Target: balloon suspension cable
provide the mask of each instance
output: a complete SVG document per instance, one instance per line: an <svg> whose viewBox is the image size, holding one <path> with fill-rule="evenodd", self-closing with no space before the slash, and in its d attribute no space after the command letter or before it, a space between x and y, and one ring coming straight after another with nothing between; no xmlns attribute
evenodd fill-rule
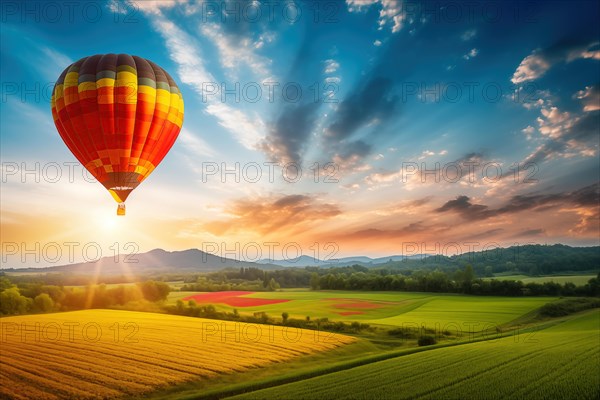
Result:
<svg viewBox="0 0 600 400"><path fill-rule="evenodd" d="M123 202L118 204L117 213L118 216L125 216L126 213L124 212L126 211L125 207L125 203Z"/></svg>

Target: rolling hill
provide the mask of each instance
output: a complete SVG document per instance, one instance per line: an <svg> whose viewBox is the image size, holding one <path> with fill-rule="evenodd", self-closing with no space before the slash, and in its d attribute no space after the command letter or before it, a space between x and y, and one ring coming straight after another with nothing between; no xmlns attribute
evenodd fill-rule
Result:
<svg viewBox="0 0 600 400"><path fill-rule="evenodd" d="M77 275L88 275L100 270L103 276L125 274L129 271L133 271L137 274L147 274L172 272L187 273L216 271L226 268L248 268L252 267L269 270L281 268L277 265L240 261L218 256L195 249L168 252L162 249L155 249L148 252L133 255L129 257L116 257L103 257L96 261L40 268L3 269L7 272L26 273L24 272L65 273Z"/></svg>
<svg viewBox="0 0 600 400"><path fill-rule="evenodd" d="M362 256L347 257L334 260L321 260L305 255L287 260L262 259L257 262L240 261L215 255L196 249L191 249L180 251L169 251L158 249L133 255L128 259L124 257L103 257L96 261L41 268L5 268L1 271L12 273L49 272L65 273L77 275L89 275L101 271L102 275L124 275L129 271L139 274L184 273L198 273L218 271L227 268L258 268L264 270L313 267L330 268L356 265L376 269L403 270L430 269L453 270L471 264L478 276L483 276L484 269L489 265L495 273L522 271L531 275L546 274L554 274L567 271L596 271L600 262L600 247L572 247L560 244L555 245L538 245L516 246L485 251L465 253L453 256L417 254L408 256L396 255L377 258Z"/></svg>

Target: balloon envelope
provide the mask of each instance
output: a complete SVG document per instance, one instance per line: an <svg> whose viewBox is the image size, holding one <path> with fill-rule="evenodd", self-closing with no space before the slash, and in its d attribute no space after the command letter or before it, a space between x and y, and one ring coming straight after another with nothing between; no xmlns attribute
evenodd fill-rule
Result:
<svg viewBox="0 0 600 400"><path fill-rule="evenodd" d="M51 100L52 114L58 132L69 149L83 166L105 187L119 204L118 215L125 215L124 202L132 191L157 167L173 145L183 124L184 104L182 96L177 85L167 72L153 62L140 57L121 54L105 54L83 58L67 67L60 76L54 87Z"/></svg>

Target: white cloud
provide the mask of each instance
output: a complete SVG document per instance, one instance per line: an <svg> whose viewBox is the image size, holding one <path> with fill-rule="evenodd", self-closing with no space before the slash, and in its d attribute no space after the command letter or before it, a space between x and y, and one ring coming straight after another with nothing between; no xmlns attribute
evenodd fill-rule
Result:
<svg viewBox="0 0 600 400"><path fill-rule="evenodd" d="M535 128L532 126L530 125L523 129L522 128L522 132L529 136L535 132Z"/></svg>
<svg viewBox="0 0 600 400"><path fill-rule="evenodd" d="M580 54L580 58L600 60L600 50L594 50L590 51L585 51Z"/></svg>
<svg viewBox="0 0 600 400"><path fill-rule="evenodd" d="M271 42L275 36L270 34L262 36L255 42L248 38L241 39L224 33L218 24L214 23L212 24L203 24L201 28L202 34L213 42L218 49L222 67L229 69L234 69L238 68L242 65L248 66L254 74L263 79L271 74L269 68L272 60L254 53L254 50L263 47L265 42Z"/></svg>
<svg viewBox="0 0 600 400"><path fill-rule="evenodd" d="M400 0L346 0L349 12L363 12L373 5L378 4L381 6L378 22L379 30L382 30L385 25L392 25L391 29L392 33L397 33L402 29L405 18L405 16L402 12L402 8L403 2Z"/></svg>
<svg viewBox="0 0 600 400"><path fill-rule="evenodd" d="M118 0L110 0L107 5L107 7L111 12L119 14L127 14L128 11L124 4Z"/></svg>
<svg viewBox="0 0 600 400"><path fill-rule="evenodd" d="M392 33L395 33L401 30L403 21L404 21L404 16L402 15L395 15L393 18L394 25L393 25L392 29ZM412 30L411 33L414 34L414 30Z"/></svg>
<svg viewBox="0 0 600 400"><path fill-rule="evenodd" d="M520 131L526 136L527 140L531 140L532 139L532 135L534 134L536 130L533 126L529 125L528 126Z"/></svg>
<svg viewBox="0 0 600 400"><path fill-rule="evenodd" d="M479 52L480 51L476 48L472 48L467 54L463 55L463 59L468 60L477 56Z"/></svg>
<svg viewBox="0 0 600 400"><path fill-rule="evenodd" d="M534 80L542 76L549 70L551 66L549 62L540 55L533 53L522 60L522 61L513 75L512 80L511 78L512 83L517 84L525 82L530 80Z"/></svg>
<svg viewBox="0 0 600 400"><path fill-rule="evenodd" d="M523 106L527 109L540 108L544 106L545 104L545 100L540 98L536 100L531 102L523 102Z"/></svg>
<svg viewBox="0 0 600 400"><path fill-rule="evenodd" d="M379 2L379 0L346 0L346 4L348 5L348 11L351 12L361 12L363 11L372 5Z"/></svg>
<svg viewBox="0 0 600 400"><path fill-rule="evenodd" d="M585 89L577 92L574 97L581 100L584 105L583 111L589 112L592 111L600 110L600 91L598 86L586 86Z"/></svg>
<svg viewBox="0 0 600 400"><path fill-rule="evenodd" d="M382 45L382 42L379 40L375 40L373 44L374 44L374 46L378 47Z"/></svg>
<svg viewBox="0 0 600 400"><path fill-rule="evenodd" d="M263 47L265 43L271 43L275 41L276 37L275 33L271 32L265 32L259 36L258 40L254 43L254 48L259 49Z"/></svg>
<svg viewBox="0 0 600 400"><path fill-rule="evenodd" d="M567 47L558 47L542 50L538 49L534 51L528 56L523 59L512 76L511 81L515 84L537 79L544 75L552 66L560 62L570 62L579 58L588 59L600 60L600 49L598 48L600 42L595 42L588 45L579 45Z"/></svg>
<svg viewBox="0 0 600 400"><path fill-rule="evenodd" d="M331 59L327 59L326 61L325 59L325 68L324 72L327 74L335 73L339 68L340 67L339 63L335 60Z"/></svg>
<svg viewBox="0 0 600 400"><path fill-rule="evenodd" d="M201 156L214 157L216 153L215 151L205 140L194 134L184 127L179 134L179 139L185 146L188 149L195 155Z"/></svg>
<svg viewBox="0 0 600 400"><path fill-rule="evenodd" d="M468 41L472 39L476 36L477 32L476 29L471 29L466 31L461 35L461 39L464 41Z"/></svg>
<svg viewBox="0 0 600 400"><path fill-rule="evenodd" d="M388 186L394 182L400 181L404 176L404 172L401 170L397 171L385 172L379 172L373 173L365 177L364 181L368 186L373 187L383 187Z"/></svg>
<svg viewBox="0 0 600 400"><path fill-rule="evenodd" d="M392 32L393 34L401 30L403 21L404 21L404 16L401 12L402 2L399 0L381 0L382 8L380 12L379 24L381 28L388 23L393 21Z"/></svg>
<svg viewBox="0 0 600 400"><path fill-rule="evenodd" d="M549 90L541 90L537 89L533 91L527 89L522 86L517 86L514 92L506 96L513 101L523 105L523 107L529 110L534 109L540 109L544 107L551 107L556 100L555 96L552 95Z"/></svg>
<svg viewBox="0 0 600 400"><path fill-rule="evenodd" d="M540 111L541 116L537 118L538 130L544 140L536 149L525 158L524 163L532 162L537 163L556 158L569 158L577 156L590 157L595 156L598 148L597 141L597 125L594 115L584 112L580 114L571 113L567 111L562 112L556 107L552 106L550 107L542 107ZM522 130L531 140L533 131L533 127L529 126Z"/></svg>
<svg viewBox="0 0 600 400"><path fill-rule="evenodd" d="M360 189L360 185L357 183L353 183L355 184L347 184L342 186L342 188L349 190L353 192L354 192Z"/></svg>
<svg viewBox="0 0 600 400"><path fill-rule="evenodd" d="M363 157L357 154L353 154L348 157L344 157L336 153L332 158L332 162L338 167L340 174L344 175L368 171L372 169L371 165L363 162Z"/></svg>
<svg viewBox="0 0 600 400"><path fill-rule="evenodd" d="M192 37L182 30L175 24L159 14L154 14L151 20L155 28L164 38L170 57L178 66L178 76L182 82L191 86L198 95L202 96L206 84L216 82L215 78L205 69L202 57ZM264 122L257 116L249 117L241 111L220 102L220 96L209 96L207 100L206 112L216 117L220 125L229 130L239 143L245 147L254 150L257 144L264 136Z"/></svg>
<svg viewBox="0 0 600 400"><path fill-rule="evenodd" d="M420 160L425 159L426 157L435 155L435 152L429 151L430 150L427 150L423 151L421 156L417 158Z"/></svg>
<svg viewBox="0 0 600 400"><path fill-rule="evenodd" d="M34 64L38 70L47 78L54 82L64 70L68 66L73 63L73 60L67 56L51 48L43 46L45 47L39 47L39 49L44 55L43 59L46 61Z"/></svg>
<svg viewBox="0 0 600 400"><path fill-rule="evenodd" d="M162 15L162 9L168 9L172 8L177 5L187 3L187 0L128 0L132 7L133 6L135 10L139 10L147 14L158 15ZM113 6L109 3L109 7Z"/></svg>
<svg viewBox="0 0 600 400"><path fill-rule="evenodd" d="M256 149L257 145L265 137L266 126L260 117L256 115L250 117L240 110L234 108L220 102L213 102L207 106L207 112L218 117L220 125L232 132L240 143L247 148L252 150Z"/></svg>
<svg viewBox="0 0 600 400"><path fill-rule="evenodd" d="M595 42L582 48L577 48L570 51L566 58L566 62L570 62L579 58L588 59L600 60L600 42Z"/></svg>
<svg viewBox="0 0 600 400"><path fill-rule="evenodd" d="M541 111L542 117L537 118L540 133L551 138L556 139L561 137L573 126L577 119L571 118L570 112L560 112L557 107L552 107L550 108L542 108Z"/></svg>
<svg viewBox="0 0 600 400"><path fill-rule="evenodd" d="M216 81L214 77L206 70L200 54L191 37L172 22L163 17L158 17L153 19L153 24L156 29L166 41L166 45L171 59L178 64L178 73L183 83L191 85L201 94L203 84Z"/></svg>

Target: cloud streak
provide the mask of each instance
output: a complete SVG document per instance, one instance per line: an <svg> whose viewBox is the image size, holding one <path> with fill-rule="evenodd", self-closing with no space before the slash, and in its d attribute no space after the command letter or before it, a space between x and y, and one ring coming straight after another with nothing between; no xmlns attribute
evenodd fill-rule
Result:
<svg viewBox="0 0 600 400"><path fill-rule="evenodd" d="M265 196L248 199L240 199L225 207L225 212L231 217L227 220L219 220L206 223L203 228L215 235L220 236L230 233L245 232L253 232L263 235L276 235L287 231L308 228L313 222L330 219L342 213L341 209L335 204L322 202L314 196L295 194L297 195Z"/></svg>
<svg viewBox="0 0 600 400"><path fill-rule="evenodd" d="M541 78L553 66L561 62L570 62L577 59L589 59L600 60L600 55L599 42L587 43L576 42L569 40L564 40L548 48L535 50L534 52L522 60L511 78L512 83L519 84Z"/></svg>
<svg viewBox="0 0 600 400"><path fill-rule="evenodd" d="M550 194L517 195L510 198L506 203L499 207L493 209L486 205L473 203L468 196L462 195L453 200L448 201L440 207L435 210L438 213L452 213L457 215L466 220L474 221L483 220L508 214L512 214L526 211L547 210L551 208L570 206L580 207L594 209L598 212L598 206L600 199L600 184L597 183L571 192L565 192Z"/></svg>
<svg viewBox="0 0 600 400"><path fill-rule="evenodd" d="M171 59L178 65L178 76L183 83L191 86L200 97L204 96L208 85L217 82L213 75L206 70L200 50L193 38L159 12L150 12L151 21L156 30L164 39ZM251 117L242 111L234 108L220 101L220 95L206 96L206 112L217 118L218 122L234 136L240 144L253 151L264 136L264 122L256 114Z"/></svg>

